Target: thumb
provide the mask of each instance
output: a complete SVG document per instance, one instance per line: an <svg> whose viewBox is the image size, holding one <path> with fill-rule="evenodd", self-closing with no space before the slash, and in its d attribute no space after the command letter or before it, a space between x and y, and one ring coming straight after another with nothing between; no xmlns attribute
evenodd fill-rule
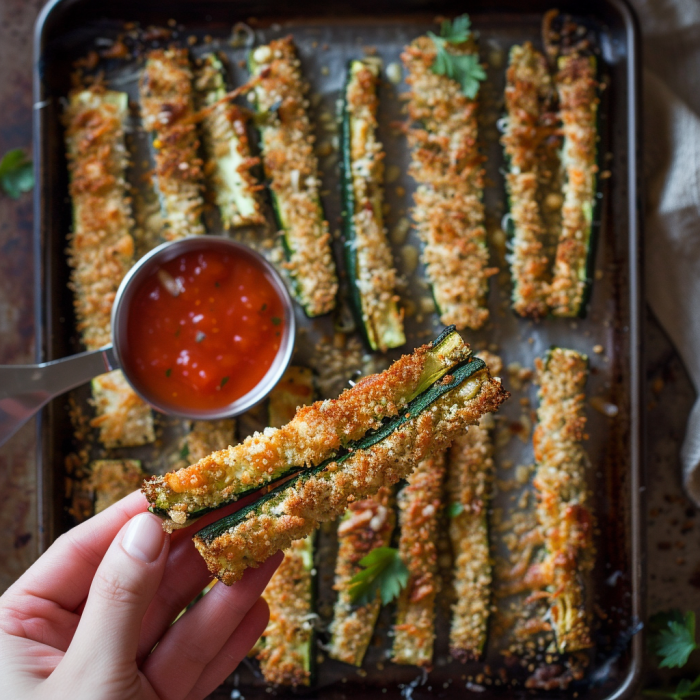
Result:
<svg viewBox="0 0 700 700"><path fill-rule="evenodd" d="M94 576L81 618L72 641L60 666L71 674L80 673L105 680L121 670L134 668L143 618L160 584L164 572L171 538L163 531L160 518L148 513L140 513L126 523L107 551Z"/></svg>

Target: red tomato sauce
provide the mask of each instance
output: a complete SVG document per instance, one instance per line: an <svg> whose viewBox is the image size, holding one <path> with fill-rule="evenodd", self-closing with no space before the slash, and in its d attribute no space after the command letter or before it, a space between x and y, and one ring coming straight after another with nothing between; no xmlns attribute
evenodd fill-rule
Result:
<svg viewBox="0 0 700 700"><path fill-rule="evenodd" d="M162 403L181 410L222 408L245 395L261 381L274 361L280 347L285 326L283 303L261 264L253 257L243 252L226 253L194 250L184 254L165 264L145 280L135 292L129 314L127 330L130 372L148 390L148 394Z"/></svg>

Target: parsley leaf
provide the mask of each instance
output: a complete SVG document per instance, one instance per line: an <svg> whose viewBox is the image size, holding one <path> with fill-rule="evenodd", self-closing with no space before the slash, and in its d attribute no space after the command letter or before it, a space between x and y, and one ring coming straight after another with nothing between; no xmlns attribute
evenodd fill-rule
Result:
<svg viewBox="0 0 700 700"><path fill-rule="evenodd" d="M457 17L452 21L444 20L441 24L441 37L452 43L462 43L468 40L470 33L471 21L468 14L464 14Z"/></svg>
<svg viewBox="0 0 700 700"><path fill-rule="evenodd" d="M9 196L14 199L19 199L22 193L30 191L34 185L34 179L32 161L29 160L22 149L15 149L7 152L0 162L0 188Z"/></svg>
<svg viewBox="0 0 700 700"><path fill-rule="evenodd" d="M180 451L180 456L182 459L186 459L189 455L189 446L186 442Z"/></svg>
<svg viewBox="0 0 700 700"><path fill-rule="evenodd" d="M390 547L377 547L358 562L363 569L352 577L349 590L351 602L356 605L365 605L375 601L378 592L380 592L382 604L386 605L399 595L401 591L408 583L409 573L405 565L400 558L398 550Z"/></svg>
<svg viewBox="0 0 700 700"><path fill-rule="evenodd" d="M458 17L451 21L447 20L442 22L440 36L438 36L432 32L427 32L436 47L436 56L431 68L432 72L438 75L444 75L457 81L460 85L465 95L472 100L478 93L480 82L486 79L486 74L479 61L478 55L474 53L464 54L450 53L447 49L448 44L461 44L469 40L471 22L467 14Z"/></svg>
<svg viewBox="0 0 700 700"><path fill-rule="evenodd" d="M678 610L670 611L656 614L650 620L650 645L652 652L663 658L659 667L676 668L682 667L687 661L689 656L698 646L695 639L695 612L688 612L684 614Z"/></svg>
<svg viewBox="0 0 700 700"><path fill-rule="evenodd" d="M686 679L682 679L679 683L675 691L671 690L654 690L644 689L643 695L651 697L669 698L672 700L684 700L688 698L700 697L700 675L693 681Z"/></svg>

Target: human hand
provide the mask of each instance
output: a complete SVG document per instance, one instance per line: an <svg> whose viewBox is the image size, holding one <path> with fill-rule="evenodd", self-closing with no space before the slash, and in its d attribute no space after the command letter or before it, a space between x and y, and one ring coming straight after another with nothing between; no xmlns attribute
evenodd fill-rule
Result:
<svg viewBox="0 0 700 700"><path fill-rule="evenodd" d="M187 531L166 535L157 516L144 512L145 502L141 493L135 493L60 537L0 599L0 698L10 700L199 700L209 694L233 671L265 629L270 614L261 593L283 557L279 553L258 569L249 569L241 581L232 586L217 585L172 625L178 614L205 587L210 577Z"/></svg>

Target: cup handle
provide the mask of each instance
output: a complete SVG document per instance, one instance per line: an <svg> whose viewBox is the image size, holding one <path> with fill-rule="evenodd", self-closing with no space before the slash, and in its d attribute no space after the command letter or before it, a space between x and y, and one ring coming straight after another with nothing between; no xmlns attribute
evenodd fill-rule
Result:
<svg viewBox="0 0 700 700"><path fill-rule="evenodd" d="M97 350L81 353L54 361L33 365L0 365L0 445L4 444L16 431L53 398L86 383L99 375L120 367L111 344Z"/></svg>

